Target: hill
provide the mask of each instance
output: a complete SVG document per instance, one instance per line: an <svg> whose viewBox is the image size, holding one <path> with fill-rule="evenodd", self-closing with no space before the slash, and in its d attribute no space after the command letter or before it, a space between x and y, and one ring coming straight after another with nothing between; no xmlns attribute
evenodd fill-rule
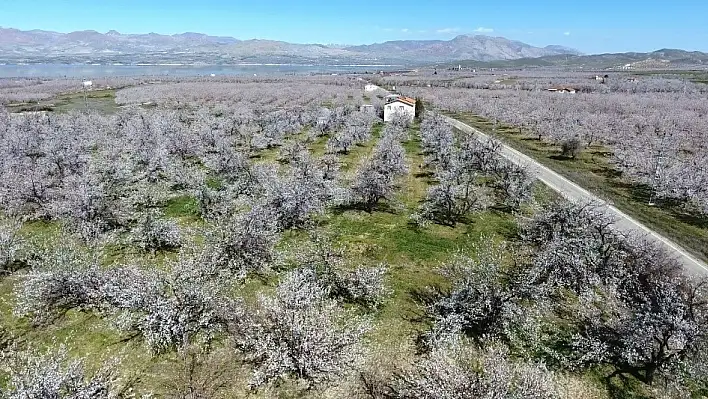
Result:
<svg viewBox="0 0 708 399"><path fill-rule="evenodd" d="M512 68L535 67L567 67L589 69L667 69L708 65L708 53L675 49L662 49L653 52L643 53L636 52L596 54L590 55L553 55L534 58L522 58L510 60L480 61L472 59L458 62L449 62L438 65L442 67L454 67L460 65L475 68Z"/></svg>
<svg viewBox="0 0 708 399"><path fill-rule="evenodd" d="M396 54L405 59L424 61L457 60L476 60L480 61L509 60L524 58L531 58L563 54L580 54L577 50L565 48L560 46L547 46L543 48L535 47L518 41L514 41L501 37L492 37L480 35L469 36L461 35L449 41L434 40L418 41L391 41L379 44L350 47L347 50L383 57L387 54Z"/></svg>
<svg viewBox="0 0 708 399"><path fill-rule="evenodd" d="M230 37L218 37L192 32L174 35L146 34L123 34L112 30L106 33L89 30L66 33L61 33L37 30L26 31L0 28L0 62L13 63L141 63L148 62L207 63L214 64L244 62L308 62L417 64L463 60L503 60L579 53L575 50L557 46L537 47L499 37L461 35L449 41L439 40L395 41L359 46L331 46L319 44L300 44L268 40L240 40Z"/></svg>

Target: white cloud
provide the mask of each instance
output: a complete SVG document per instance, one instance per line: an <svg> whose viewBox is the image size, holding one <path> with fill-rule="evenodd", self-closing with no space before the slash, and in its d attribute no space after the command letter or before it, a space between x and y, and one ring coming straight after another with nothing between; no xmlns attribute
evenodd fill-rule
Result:
<svg viewBox="0 0 708 399"><path fill-rule="evenodd" d="M458 28L444 28L436 30L436 33L441 34L447 34L459 32L461 30Z"/></svg>
<svg viewBox="0 0 708 399"><path fill-rule="evenodd" d="M475 29L474 32L479 33L490 33L494 32L494 30L493 28L479 27Z"/></svg>
<svg viewBox="0 0 708 399"><path fill-rule="evenodd" d="M571 34L571 32L567 31L563 33L563 35L568 36L572 35Z"/></svg>
<svg viewBox="0 0 708 399"><path fill-rule="evenodd" d="M401 32L406 33L410 32L409 31L409 29L408 28L405 28L401 29Z"/></svg>

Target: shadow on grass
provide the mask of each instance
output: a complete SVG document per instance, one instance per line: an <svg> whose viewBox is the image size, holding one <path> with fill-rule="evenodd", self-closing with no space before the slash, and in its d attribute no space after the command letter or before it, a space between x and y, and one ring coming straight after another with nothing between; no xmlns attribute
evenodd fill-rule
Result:
<svg viewBox="0 0 708 399"><path fill-rule="evenodd" d="M622 190L626 191L631 199L642 204L648 204L651 197L652 189L648 185L631 183L621 180L616 180L611 182L611 186Z"/></svg>
<svg viewBox="0 0 708 399"><path fill-rule="evenodd" d="M417 178L421 178L430 179L434 176L434 172L432 171L422 171L424 172L420 172L414 173L414 177Z"/></svg>
<svg viewBox="0 0 708 399"><path fill-rule="evenodd" d="M389 213L387 214L398 215L400 212L400 208L397 208L386 202L380 202L369 208L366 204L362 203L355 203L343 205L339 205L331 208L332 214L338 216L343 214L348 211L358 211L365 212L369 214L376 212Z"/></svg>
<svg viewBox="0 0 708 399"><path fill-rule="evenodd" d="M142 343L141 333L139 332L134 332L129 334L128 334L110 343L109 342L109 346L115 346L125 344L132 341L140 339Z"/></svg>
<svg viewBox="0 0 708 399"><path fill-rule="evenodd" d="M689 225L704 229L708 229L708 215L703 215L697 212L693 212L687 209L685 201L678 199L670 198L652 197L653 190L647 185L630 183L619 180L611 181L613 187L625 190L629 195L632 201L642 204L647 207L653 207L661 209L670 213L670 215L680 221ZM656 205L649 205L650 199Z"/></svg>
<svg viewBox="0 0 708 399"><path fill-rule="evenodd" d="M599 149L596 149L587 151L590 154L594 156L599 156L604 158L608 158L612 156L613 152L611 151Z"/></svg>
<svg viewBox="0 0 708 399"><path fill-rule="evenodd" d="M6 108L11 112L15 113L34 112L52 112L56 110L53 107L44 105L24 105L20 106L14 106Z"/></svg>
<svg viewBox="0 0 708 399"><path fill-rule="evenodd" d="M622 172L616 169L609 167L599 167L597 168L591 169L591 172L598 175L603 176L609 179L620 179L622 176Z"/></svg>
<svg viewBox="0 0 708 399"><path fill-rule="evenodd" d="M0 268L0 279L4 277L22 270L30 269L30 264L24 260L14 260L6 265L4 270Z"/></svg>
<svg viewBox="0 0 708 399"><path fill-rule="evenodd" d="M654 397L643 393L644 389L643 385L635 379L624 375L620 374L615 376L611 375L604 379L604 383L607 388L610 398L615 399L650 399Z"/></svg>
<svg viewBox="0 0 708 399"><path fill-rule="evenodd" d="M579 158L575 157L567 156L559 154L555 154L557 155L550 155L548 158L558 161L561 161L566 162L571 161L571 162L576 160Z"/></svg>
<svg viewBox="0 0 708 399"><path fill-rule="evenodd" d="M677 219L687 224L695 226L704 229L708 229L708 216L696 214L687 213L682 211L678 211L676 208L670 210L671 214Z"/></svg>
<svg viewBox="0 0 708 399"><path fill-rule="evenodd" d="M432 285L430 286L413 288L409 290L409 295L413 302L419 305L423 306L427 306L431 305L435 303L442 297L447 294L439 287Z"/></svg>

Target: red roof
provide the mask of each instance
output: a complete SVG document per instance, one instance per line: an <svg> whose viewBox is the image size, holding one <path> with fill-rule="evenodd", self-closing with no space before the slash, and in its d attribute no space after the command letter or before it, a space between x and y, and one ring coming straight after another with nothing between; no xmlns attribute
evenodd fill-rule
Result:
<svg viewBox="0 0 708 399"><path fill-rule="evenodd" d="M408 105L415 107L416 100L412 98L408 97L401 96L391 101L391 103L396 102L401 102Z"/></svg>

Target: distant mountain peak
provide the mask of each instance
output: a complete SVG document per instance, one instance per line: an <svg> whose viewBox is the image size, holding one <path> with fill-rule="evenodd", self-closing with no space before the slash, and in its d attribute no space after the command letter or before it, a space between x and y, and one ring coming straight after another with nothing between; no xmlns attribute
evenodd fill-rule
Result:
<svg viewBox="0 0 708 399"><path fill-rule="evenodd" d="M430 62L443 62L459 60L474 60L481 61L510 60L524 58L532 58L552 55L567 54L578 54L577 50L562 48L558 46L552 46L543 48L535 47L519 41L510 40L502 37L495 37L483 35L459 35L449 41L435 40L400 40L369 45L346 47L349 51L368 53L380 57L396 55L402 58Z"/></svg>
<svg viewBox="0 0 708 399"><path fill-rule="evenodd" d="M185 33L176 34L171 36L180 37L199 37L199 38L207 36L207 35L201 33L191 32L183 32Z"/></svg>
<svg viewBox="0 0 708 399"><path fill-rule="evenodd" d="M543 47L547 49L565 53L572 55L580 55L584 54L575 49L569 47L558 45L549 45L547 46Z"/></svg>
<svg viewBox="0 0 708 399"><path fill-rule="evenodd" d="M466 60L506 60L564 54L577 54L577 51L560 46L537 47L504 38L481 35L460 35L450 40L401 40L358 46L348 46L317 44L296 44L273 40L255 39L241 41L231 37L217 37L195 32L188 32L171 35L163 35L152 32L145 34L122 34L115 30L111 30L104 34L92 30L64 33L37 31L22 31L14 29L0 29L0 57L3 62L14 59L24 62L36 59L72 60L76 62L108 60L106 62L136 62L148 58L177 62L183 58L189 62L196 60L195 55L202 63L211 60L223 62L236 61L257 62L264 59L271 60L275 57L279 62L331 60L337 62L431 63Z"/></svg>

